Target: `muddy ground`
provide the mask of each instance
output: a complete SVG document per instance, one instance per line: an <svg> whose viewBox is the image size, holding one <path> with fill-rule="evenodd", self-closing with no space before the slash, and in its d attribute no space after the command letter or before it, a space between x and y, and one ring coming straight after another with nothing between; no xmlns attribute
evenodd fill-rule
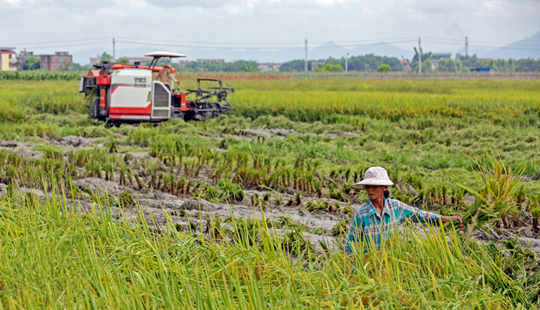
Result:
<svg viewBox="0 0 540 310"><path fill-rule="evenodd" d="M131 193L140 209L135 206L120 208L114 205L108 206L111 214L115 219L135 222L141 211L150 227L164 232L169 217L178 230L200 234L205 232L209 221L219 218L223 220L232 218L239 219L268 218L279 222L281 217L286 217L304 225L306 229L316 233L303 232L306 239L310 240L316 250L323 252L322 243L329 245L330 249L337 250L343 238L335 236L335 227L340 221L349 222L351 216L337 212L321 212L317 214L307 211L304 204L308 201L326 200L331 204L345 205L346 203L327 198L303 197L303 203L296 206L285 206L275 203L277 199L288 201L297 191L291 188L284 189L281 193L272 192L271 197L266 204L258 207L250 206L249 197L256 195L261 198L269 192L256 190L245 190L246 198L243 202L234 204L214 203L202 199L173 195L152 189L135 186L121 185L117 182L92 177L75 180L74 184L83 192L77 200L68 199L68 205L77 209L83 213L91 211L96 205L89 193L101 195L106 193L117 199L123 193ZM34 150L37 145L54 145L66 149L78 149L102 147L97 138L87 138L72 136L57 138L46 138L28 142L12 141L0 141L0 148L4 148L34 159L43 157L43 152ZM540 241L529 226L511 231L506 229L484 231L480 230L474 232L474 238L481 242L495 241L501 243L518 239L520 243L530 248L540 256ZM241 138L246 139L259 136L276 136L283 137L296 132L292 130L278 129L248 129ZM42 199L47 198L42 190L22 188L18 191L34 193ZM142 158L149 157L149 151L129 152L133 157ZM354 211L360 206L360 198L349 204ZM7 185L0 183L0 195L6 195ZM337 138L343 135L353 135L357 133L345 133L340 135L325 134L331 138ZM467 204L473 204L474 198L469 196L464 199ZM291 231L286 229L275 230L277 235ZM199 180L210 181L203 171ZM423 233L423 229L417 226L419 231Z"/></svg>

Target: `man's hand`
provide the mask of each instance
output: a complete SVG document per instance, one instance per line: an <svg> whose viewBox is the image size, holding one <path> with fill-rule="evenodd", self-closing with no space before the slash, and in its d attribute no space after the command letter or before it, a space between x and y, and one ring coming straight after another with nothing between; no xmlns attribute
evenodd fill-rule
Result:
<svg viewBox="0 0 540 310"><path fill-rule="evenodd" d="M445 216L441 217L442 222L444 223L452 221L459 221L460 223L460 228L462 231L465 227L465 225L463 223L462 217L460 216Z"/></svg>

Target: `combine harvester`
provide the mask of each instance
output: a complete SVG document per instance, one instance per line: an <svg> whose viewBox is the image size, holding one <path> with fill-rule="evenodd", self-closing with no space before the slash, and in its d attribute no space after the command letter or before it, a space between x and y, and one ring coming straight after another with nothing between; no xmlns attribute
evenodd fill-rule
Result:
<svg viewBox="0 0 540 310"><path fill-rule="evenodd" d="M135 123L148 122L157 123L174 118L182 118L186 120L198 120L202 121L217 117L233 108L227 100L228 94L234 92L234 88L224 88L221 80L213 79L197 79L198 89L188 89L184 93L177 89L170 90L161 81L153 81L153 73L161 71L162 67L156 66L160 58L171 58L186 57L186 55L167 52L154 52L144 55L153 58L149 66L114 64L105 61L93 66L100 70L90 70L87 75L81 79L79 92L85 93L86 98L97 98L90 103L90 114L92 118L107 122L108 126L118 126L123 123ZM214 85L205 89L201 88L201 83L210 83ZM193 99L187 100L187 96L194 97ZM173 74L174 69L170 69Z"/></svg>

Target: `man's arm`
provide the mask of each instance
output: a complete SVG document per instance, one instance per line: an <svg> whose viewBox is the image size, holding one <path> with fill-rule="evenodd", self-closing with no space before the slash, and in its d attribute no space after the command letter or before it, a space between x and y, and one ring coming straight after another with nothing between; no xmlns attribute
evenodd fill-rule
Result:
<svg viewBox="0 0 540 310"><path fill-rule="evenodd" d="M173 80L174 82L178 83L178 82L175 78L173 73L169 73L169 79Z"/></svg>
<svg viewBox="0 0 540 310"><path fill-rule="evenodd" d="M428 223L438 224L439 220L445 223L451 221L460 221L460 227L464 228L461 216L442 216L436 213L427 211L421 210L415 207L410 206L400 201L396 200L398 204L398 207L400 211L400 215L405 218L409 218L415 221L423 223Z"/></svg>

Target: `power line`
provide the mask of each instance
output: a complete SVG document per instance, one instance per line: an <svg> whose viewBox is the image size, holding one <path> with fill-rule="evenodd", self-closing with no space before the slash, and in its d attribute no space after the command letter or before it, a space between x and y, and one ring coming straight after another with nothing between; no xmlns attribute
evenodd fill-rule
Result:
<svg viewBox="0 0 540 310"><path fill-rule="evenodd" d="M152 43L166 47L177 47L190 48L213 49L231 49L244 50L248 49L261 50L278 50L301 49L305 47L300 45L294 46L281 46L283 47L275 46L212 46L196 45L184 44L162 43ZM400 41L388 41L371 43L357 44L336 44L336 46L319 46L316 48L338 48L355 47L373 45L377 45L390 44L412 42L415 40L402 40ZM117 40L117 42L122 43L131 44L148 45L148 42L144 41L139 42L133 41Z"/></svg>
<svg viewBox="0 0 540 310"><path fill-rule="evenodd" d="M502 49L521 50L525 50L529 51L534 50L540 50L540 46L539 48L525 48L506 46L485 45L477 44L472 44L468 43L468 46L478 47L491 48ZM433 43L443 44L450 45L458 45L460 46L464 43L454 43L446 42L442 40L438 40L428 39L429 40L424 40Z"/></svg>
<svg viewBox="0 0 540 310"><path fill-rule="evenodd" d="M283 45L286 47L303 47L302 43L289 42L287 43L264 43L230 42L207 42L191 41L184 44L189 46L196 45L208 45L219 47L223 47L229 45L242 45L240 48L246 45L253 47L260 45L267 47L269 46L279 48ZM391 38L380 40L362 40L340 41L333 42L338 45L348 44L349 45L377 44L392 43L411 42L417 39L414 37L404 37L402 38ZM92 38L68 40L56 41L34 42L13 43L10 45L30 45L34 46L67 43L70 45L76 43L93 43L90 41L103 40L110 40L110 37L100 37L98 38ZM524 48L529 47L538 47L534 44L517 43L501 43L481 41L475 41L477 46L500 47L512 44ZM147 43L152 42L166 44L168 44L172 40L162 39L136 38L128 37L115 37L121 39L125 39L131 42L136 41L142 41L141 43ZM448 44L453 43L461 45L463 41L460 39L436 38L437 37L422 36L429 41ZM329 43L328 42L312 42L313 45Z"/></svg>
<svg viewBox="0 0 540 310"><path fill-rule="evenodd" d="M81 46L93 44L104 43L108 43L110 39L105 40L92 42L79 43L73 44L54 45L48 46L42 46L26 47L24 48L31 49L35 49L54 48L60 48L76 46Z"/></svg>
<svg viewBox="0 0 540 310"><path fill-rule="evenodd" d="M273 46L280 47L281 45L290 46L303 46L303 44L295 42L281 43L274 42L272 43L257 43L235 42L205 42L192 41L184 43L186 44L210 45L212 46L216 45L220 46L233 45L246 45L248 44L253 47L258 45L269 46ZM339 45L342 44L362 44L381 43L381 41L387 42L394 41L404 41L415 40L415 37L407 37L403 38L390 38L383 40L364 40L342 41L332 42ZM129 41L139 41L160 43L167 44L172 41L169 39L156 39L124 37L115 37L121 39L125 39ZM327 41L325 42L312 42L312 44L324 44L329 42Z"/></svg>
<svg viewBox="0 0 540 310"><path fill-rule="evenodd" d="M474 42L476 42L480 44L494 45L498 46L515 45L527 47L527 46L531 46L535 47L539 46L537 44L517 43L512 42L510 43L490 42L483 41L479 41L475 40ZM426 36L422 36L423 38L427 38L429 40L434 40L448 42L448 43L453 42L460 44L460 45L463 44L463 39L455 39L439 38Z"/></svg>
<svg viewBox="0 0 540 310"><path fill-rule="evenodd" d="M300 43L263 43L215 42L199 42L173 43L169 40L151 39L139 38L125 39L128 37L116 37L118 43L141 45L146 45L153 44L168 47L194 48L207 49L227 49L250 50L288 50L305 48L304 44ZM27 43L19 43L15 45L32 45L27 49L60 48L78 46L97 44L110 42L111 37L103 37L101 38L96 38L56 41ZM352 48L361 46L391 44L408 43L416 41L414 38L395 38L397 39L377 40L363 40L334 42L335 45L324 45L316 47L320 49L345 48ZM533 51L540 50L540 46L536 45L518 44L514 44L514 46L501 46L494 43L486 43L482 44L469 44L469 46L476 47L492 48ZM440 44L462 46L463 42L452 39L428 37L424 37L424 41ZM312 43L313 46L321 43Z"/></svg>
<svg viewBox="0 0 540 310"><path fill-rule="evenodd" d="M85 42L89 41L102 40L110 40L110 37L103 37L99 38L92 38L82 39L72 40L56 41L40 42L20 43L15 43L12 45L36 45L62 43L72 43L84 41Z"/></svg>

